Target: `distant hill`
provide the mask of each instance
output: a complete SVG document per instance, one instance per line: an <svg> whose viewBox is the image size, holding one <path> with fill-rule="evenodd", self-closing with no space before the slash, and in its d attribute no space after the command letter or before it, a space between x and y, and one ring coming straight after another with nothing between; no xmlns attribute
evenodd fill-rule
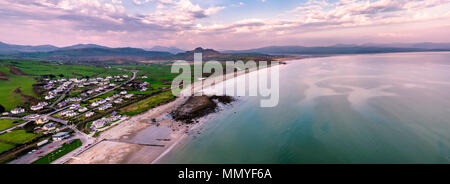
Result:
<svg viewBox="0 0 450 184"><path fill-rule="evenodd" d="M24 52L44 52L53 51L58 49L59 48L51 45L27 46L28 45L18 45L8 44L1 42L0 43L0 54L10 54Z"/></svg>
<svg viewBox="0 0 450 184"><path fill-rule="evenodd" d="M384 47L403 48L411 48L430 49L437 49L450 50L450 43L438 43L425 42L421 43L401 43L383 44L379 44L369 43L361 45L363 46L367 46Z"/></svg>
<svg viewBox="0 0 450 184"><path fill-rule="evenodd" d="M66 61L94 61L117 60L126 60L133 61L144 60L153 57L163 57L172 56L172 54L167 52L146 51L146 50L135 48L82 48L78 49L61 49L53 51L47 52L39 52L25 53L25 52L9 55L10 57L23 58L43 59L47 60Z"/></svg>
<svg viewBox="0 0 450 184"><path fill-rule="evenodd" d="M339 45L323 47L315 47L293 46L272 46L254 49L244 50L239 50L223 51L226 53L252 53L275 54L307 54L311 55L324 54L355 54L378 53L383 53L406 52L436 51L450 51L450 44L440 44L426 43L417 44L391 45L377 45L373 44L359 45Z"/></svg>
<svg viewBox="0 0 450 184"><path fill-rule="evenodd" d="M118 61L122 62L129 61L158 60L180 60L193 61L194 57L194 53L203 53L203 60L206 61L214 60L219 61L253 60L258 61L266 61L280 59L289 55L323 55L346 54L392 53L399 52L447 51L450 51L450 43L415 43L411 44L405 43L379 44L348 45L340 44L332 46L318 47L290 46L274 46L245 50L233 50L220 52L213 49L204 49L200 47L193 50L184 52L180 49L173 47L165 47L157 46L151 49L152 51L136 48L111 48L104 46L93 44L79 44L71 46L59 48L54 46L48 45L35 46L13 45L0 42L0 56L7 58L34 59L56 61L69 61L74 62L83 61Z"/></svg>
<svg viewBox="0 0 450 184"><path fill-rule="evenodd" d="M176 60L180 60L193 61L194 59L194 53L202 53L203 57L203 61L209 61L213 60L218 61L231 61L242 60L246 61L248 60L261 61L263 60L268 61L275 58L280 57L278 56L274 56L266 54L252 53L224 53L211 49L204 49L200 47L196 48L196 49L182 53L180 53L170 57L166 57L166 59Z"/></svg>
<svg viewBox="0 0 450 184"><path fill-rule="evenodd" d="M151 51L168 52L169 52L173 54L176 54L185 52L184 50L174 47L167 47L159 46L155 46L150 49L146 49L146 50Z"/></svg>
<svg viewBox="0 0 450 184"><path fill-rule="evenodd" d="M79 44L75 45L66 47L59 48L58 50L66 50L79 49L83 49L96 48L109 49L109 47L93 44Z"/></svg>

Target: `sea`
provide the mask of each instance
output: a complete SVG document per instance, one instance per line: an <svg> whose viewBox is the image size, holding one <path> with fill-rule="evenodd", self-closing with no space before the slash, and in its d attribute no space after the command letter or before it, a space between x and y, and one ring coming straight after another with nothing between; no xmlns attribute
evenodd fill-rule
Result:
<svg viewBox="0 0 450 184"><path fill-rule="evenodd" d="M158 162L173 164L178 163L185 164L330 164L450 164L450 52L423 52L417 53L373 54L363 55L348 55L290 61L280 67L279 102L277 106L268 108L259 107L262 97L239 97L236 102L211 116L197 133L191 134Z"/></svg>

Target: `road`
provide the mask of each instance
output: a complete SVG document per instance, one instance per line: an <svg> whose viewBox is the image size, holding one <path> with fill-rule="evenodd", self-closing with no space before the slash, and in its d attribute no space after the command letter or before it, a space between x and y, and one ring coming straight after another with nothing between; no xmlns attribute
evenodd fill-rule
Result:
<svg viewBox="0 0 450 184"><path fill-rule="evenodd" d="M23 120L23 118L13 117L0 117L0 119L8 119L19 120Z"/></svg>
<svg viewBox="0 0 450 184"><path fill-rule="evenodd" d="M60 147L61 147L62 144L68 141L69 140L64 140L66 141L59 141L53 142L44 146L39 148L40 149L32 153L28 153L8 163L9 164L29 164L38 159L39 159L40 156L43 156ZM42 151L42 153L38 154L37 153L38 151Z"/></svg>

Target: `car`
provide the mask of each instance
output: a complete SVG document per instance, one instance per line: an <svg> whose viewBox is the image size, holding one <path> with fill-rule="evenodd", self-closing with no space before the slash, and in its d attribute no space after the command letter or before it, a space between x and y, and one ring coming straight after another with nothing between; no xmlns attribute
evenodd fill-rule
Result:
<svg viewBox="0 0 450 184"><path fill-rule="evenodd" d="M83 148L88 148L89 146L88 145Z"/></svg>
<svg viewBox="0 0 450 184"><path fill-rule="evenodd" d="M49 148L53 148L53 146L49 146Z"/></svg>
<svg viewBox="0 0 450 184"><path fill-rule="evenodd" d="M36 152L36 154L41 154L42 152L43 151L40 151Z"/></svg>

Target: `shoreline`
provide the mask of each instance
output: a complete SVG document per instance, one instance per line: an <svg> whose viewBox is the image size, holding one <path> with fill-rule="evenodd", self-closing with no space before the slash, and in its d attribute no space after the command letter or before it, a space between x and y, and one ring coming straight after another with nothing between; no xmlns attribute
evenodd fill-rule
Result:
<svg viewBox="0 0 450 184"><path fill-rule="evenodd" d="M149 110L141 114L135 116L102 133L96 140L96 145L86 150L75 158L70 159L65 163L72 164L156 164L189 136L203 126L220 111L228 105L220 106L218 110L203 117L196 119L197 122L192 124L185 124L168 117L169 113L186 102L189 97L183 96L179 96L174 101ZM209 80L214 81L218 84L242 75L246 75L261 70L259 69L248 73L244 72L232 73L227 74L203 81L204 82ZM203 92L202 81L197 81L182 91L191 90L195 93ZM152 119L157 119L159 126L150 123ZM235 102L232 102L229 106L232 108ZM271 69L269 67L264 69Z"/></svg>

